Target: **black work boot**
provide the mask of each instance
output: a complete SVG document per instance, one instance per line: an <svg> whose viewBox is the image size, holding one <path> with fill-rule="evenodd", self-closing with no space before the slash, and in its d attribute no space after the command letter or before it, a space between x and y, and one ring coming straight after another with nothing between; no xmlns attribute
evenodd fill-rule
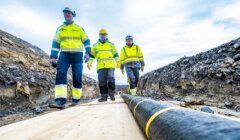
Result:
<svg viewBox="0 0 240 140"><path fill-rule="evenodd" d="M110 96L110 99L113 101L115 101L115 97L114 96Z"/></svg>
<svg viewBox="0 0 240 140"><path fill-rule="evenodd" d="M80 100L78 99L72 99L72 103L71 106L75 106L80 104Z"/></svg>
<svg viewBox="0 0 240 140"><path fill-rule="evenodd" d="M50 108L65 109L66 108L65 104L59 104L55 102L50 104L49 105Z"/></svg>
<svg viewBox="0 0 240 140"><path fill-rule="evenodd" d="M50 108L54 108L63 109L67 108L66 107L65 103L66 105L66 99L64 98L58 98L60 99L55 99L55 102L50 104L49 105Z"/></svg>
<svg viewBox="0 0 240 140"><path fill-rule="evenodd" d="M107 100L107 96L101 96L101 98L97 101L100 102L106 102Z"/></svg>
<svg viewBox="0 0 240 140"><path fill-rule="evenodd" d="M110 92L109 95L111 100L114 101L115 101L115 96L114 92Z"/></svg>

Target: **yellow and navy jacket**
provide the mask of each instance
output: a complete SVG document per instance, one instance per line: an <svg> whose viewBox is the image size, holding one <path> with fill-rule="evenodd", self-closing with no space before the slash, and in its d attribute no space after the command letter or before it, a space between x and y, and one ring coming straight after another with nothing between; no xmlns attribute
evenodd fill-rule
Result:
<svg viewBox="0 0 240 140"><path fill-rule="evenodd" d="M115 62L119 61L119 57L118 53L116 49L116 46L107 39L107 41L105 42L101 42L100 40L95 44L91 47L91 50L90 61L94 61L92 60L97 59L97 69L110 68L115 68Z"/></svg>
<svg viewBox="0 0 240 140"><path fill-rule="evenodd" d="M90 41L87 35L82 27L74 23L71 23L69 24L65 22L59 27L58 28L55 34L52 44L52 46L50 58L58 58L58 54L60 51L63 52L80 52L82 55L83 49L83 45L84 45L86 53L90 53Z"/></svg>
<svg viewBox="0 0 240 140"><path fill-rule="evenodd" d="M128 67L139 68L142 66L145 66L144 59L142 52L139 46L133 43L132 46L125 45L121 50L120 57L121 65L121 69L124 69L124 66Z"/></svg>

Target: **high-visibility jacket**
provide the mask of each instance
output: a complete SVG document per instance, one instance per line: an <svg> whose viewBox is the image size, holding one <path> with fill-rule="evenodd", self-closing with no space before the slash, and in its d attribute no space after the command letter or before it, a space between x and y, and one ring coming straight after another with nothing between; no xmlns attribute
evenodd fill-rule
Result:
<svg viewBox="0 0 240 140"><path fill-rule="evenodd" d="M126 64L124 65L129 64L137 64L135 63L139 64L139 68L140 66L140 62L143 67L144 65L144 60L142 52L139 46L135 44L134 44L131 46L126 45L121 49L120 58L121 64ZM125 67L122 65L121 68L122 69Z"/></svg>
<svg viewBox="0 0 240 140"><path fill-rule="evenodd" d="M90 61L93 61L96 57L97 61L97 69L110 68L115 68L115 62L119 61L119 57L118 53L114 44L107 40L107 41L103 43L99 40L98 42L91 47L91 56Z"/></svg>
<svg viewBox="0 0 240 140"><path fill-rule="evenodd" d="M78 25L74 23L67 24L65 23L59 27L58 28L54 37L53 43L52 44L51 57L58 58L58 53L59 51L66 52L83 52L83 44L87 52L90 52L90 41L88 38L88 37L83 28Z"/></svg>

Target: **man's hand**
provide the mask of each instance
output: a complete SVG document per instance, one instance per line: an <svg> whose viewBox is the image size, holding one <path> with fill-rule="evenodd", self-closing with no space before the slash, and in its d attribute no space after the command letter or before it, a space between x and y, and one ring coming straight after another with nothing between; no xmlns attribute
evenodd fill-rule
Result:
<svg viewBox="0 0 240 140"><path fill-rule="evenodd" d="M84 59L85 63L89 61L90 57L89 53L85 53Z"/></svg>
<svg viewBox="0 0 240 140"><path fill-rule="evenodd" d="M145 66L141 66L141 70L143 73L144 69Z"/></svg>
<svg viewBox="0 0 240 140"><path fill-rule="evenodd" d="M87 63L87 67L90 71L92 68L92 61L88 61Z"/></svg>
<svg viewBox="0 0 240 140"><path fill-rule="evenodd" d="M57 66L58 59L55 58L51 58L50 61L51 64L55 69Z"/></svg>
<svg viewBox="0 0 240 140"><path fill-rule="evenodd" d="M121 69L121 72L124 76L125 70L124 69Z"/></svg>

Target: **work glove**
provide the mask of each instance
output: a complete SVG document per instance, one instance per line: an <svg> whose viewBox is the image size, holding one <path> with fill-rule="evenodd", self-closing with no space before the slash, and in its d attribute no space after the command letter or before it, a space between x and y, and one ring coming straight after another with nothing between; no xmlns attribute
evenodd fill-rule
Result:
<svg viewBox="0 0 240 140"><path fill-rule="evenodd" d="M121 64L121 61L117 61L116 64L116 68L120 68Z"/></svg>
<svg viewBox="0 0 240 140"><path fill-rule="evenodd" d="M124 69L121 69L121 72L124 76L125 70Z"/></svg>
<svg viewBox="0 0 240 140"><path fill-rule="evenodd" d="M144 69L145 66L141 66L141 70L143 73Z"/></svg>
<svg viewBox="0 0 240 140"><path fill-rule="evenodd" d="M88 61L87 63L87 67L90 71L92 68L92 61Z"/></svg>
<svg viewBox="0 0 240 140"><path fill-rule="evenodd" d="M57 63L58 59L54 58L51 58L50 61L51 65L55 68L57 67Z"/></svg>
<svg viewBox="0 0 240 140"><path fill-rule="evenodd" d="M84 59L85 63L89 61L90 57L89 53L85 53Z"/></svg>

